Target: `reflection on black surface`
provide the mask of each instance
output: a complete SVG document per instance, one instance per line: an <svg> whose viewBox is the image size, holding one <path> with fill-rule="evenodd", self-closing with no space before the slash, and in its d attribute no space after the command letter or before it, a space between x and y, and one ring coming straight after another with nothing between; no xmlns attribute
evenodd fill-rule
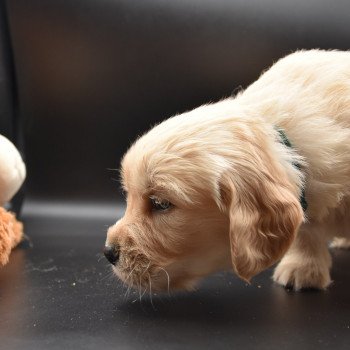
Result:
<svg viewBox="0 0 350 350"><path fill-rule="evenodd" d="M9 264L0 271L0 338L12 337L16 337L19 331L23 328L22 317L24 312L23 307L26 303L25 296L25 289L28 285L27 281L27 277L23 270L25 263L25 251L16 248L11 254L10 260Z"/></svg>
<svg viewBox="0 0 350 350"><path fill-rule="evenodd" d="M263 343L267 349L277 344L284 344L286 349L301 345L306 341L312 344L328 344L340 349L349 332L349 269L345 269L350 259L348 252L336 252L333 273L334 282L329 291L294 293L272 283L269 270L255 278L250 286L241 281L230 273L219 273L204 280L197 291L189 293L173 293L169 295L144 295L140 300L138 291L132 291L125 297L127 290L111 273L110 266L102 256L105 225L103 220L43 218L25 219L26 230L33 240L34 248L24 251L16 250L11 258L11 263L0 272L0 333L2 338L11 344L28 349L37 349L38 344L50 344L59 348L65 346L81 346L87 342L92 346L110 346L116 341L121 348L140 349L147 343L157 348L172 347L176 348L194 346L206 348L228 344L247 347Z"/></svg>

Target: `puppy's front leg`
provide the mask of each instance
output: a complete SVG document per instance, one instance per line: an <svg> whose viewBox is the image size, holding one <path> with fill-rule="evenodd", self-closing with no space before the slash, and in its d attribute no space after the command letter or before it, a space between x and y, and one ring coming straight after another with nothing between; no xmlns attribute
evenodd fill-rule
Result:
<svg viewBox="0 0 350 350"><path fill-rule="evenodd" d="M330 276L331 258L327 244L327 238L321 227L314 224L306 224L301 227L296 238L291 247L276 268L273 277L274 281L284 286L292 286L296 290L307 288L325 289L331 282Z"/></svg>

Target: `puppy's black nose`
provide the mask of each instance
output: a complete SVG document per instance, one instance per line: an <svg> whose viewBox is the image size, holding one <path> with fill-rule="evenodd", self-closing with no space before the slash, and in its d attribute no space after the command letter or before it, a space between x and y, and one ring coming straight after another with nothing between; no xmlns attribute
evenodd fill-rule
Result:
<svg viewBox="0 0 350 350"><path fill-rule="evenodd" d="M119 258L119 246L114 246L106 245L104 248L103 252L108 261L113 265L115 265L117 262Z"/></svg>

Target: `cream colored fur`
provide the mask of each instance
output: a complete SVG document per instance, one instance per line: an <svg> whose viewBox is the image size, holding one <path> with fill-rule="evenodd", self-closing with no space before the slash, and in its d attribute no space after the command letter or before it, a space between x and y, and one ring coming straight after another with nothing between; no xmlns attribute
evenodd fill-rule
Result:
<svg viewBox="0 0 350 350"><path fill-rule="evenodd" d="M334 241L334 246L349 247L350 199L350 52L312 50L296 52L280 60L244 91L235 96L168 119L137 140L124 157L122 164L122 182L128 194L126 215L108 230L106 244L120 246L120 259L114 270L119 277L127 283L142 290L163 290L169 288L192 288L201 277L218 270L232 268L240 277L246 280L280 260L274 274L274 280L283 285L293 285L295 289L308 287L325 288L329 285L331 260L327 244L334 237L343 237ZM173 202L173 207L163 213L151 210L150 195ZM304 185L309 209L304 216L299 200ZM292 149L282 143L276 128L282 128L292 144ZM298 162L302 169L295 167Z"/></svg>
<svg viewBox="0 0 350 350"><path fill-rule="evenodd" d="M20 155L18 151L14 145L8 139L1 135L0 136L0 206L2 206L11 199L14 195L19 189L23 183L26 176L26 168Z"/></svg>

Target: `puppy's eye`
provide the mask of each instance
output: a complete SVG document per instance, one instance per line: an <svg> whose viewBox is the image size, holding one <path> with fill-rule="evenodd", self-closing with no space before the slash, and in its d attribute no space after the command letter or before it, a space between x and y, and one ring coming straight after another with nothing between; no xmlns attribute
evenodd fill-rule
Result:
<svg viewBox="0 0 350 350"><path fill-rule="evenodd" d="M152 209L152 210L157 211L165 211L169 209L174 205L167 200L158 198L158 197L153 196L149 197Z"/></svg>

